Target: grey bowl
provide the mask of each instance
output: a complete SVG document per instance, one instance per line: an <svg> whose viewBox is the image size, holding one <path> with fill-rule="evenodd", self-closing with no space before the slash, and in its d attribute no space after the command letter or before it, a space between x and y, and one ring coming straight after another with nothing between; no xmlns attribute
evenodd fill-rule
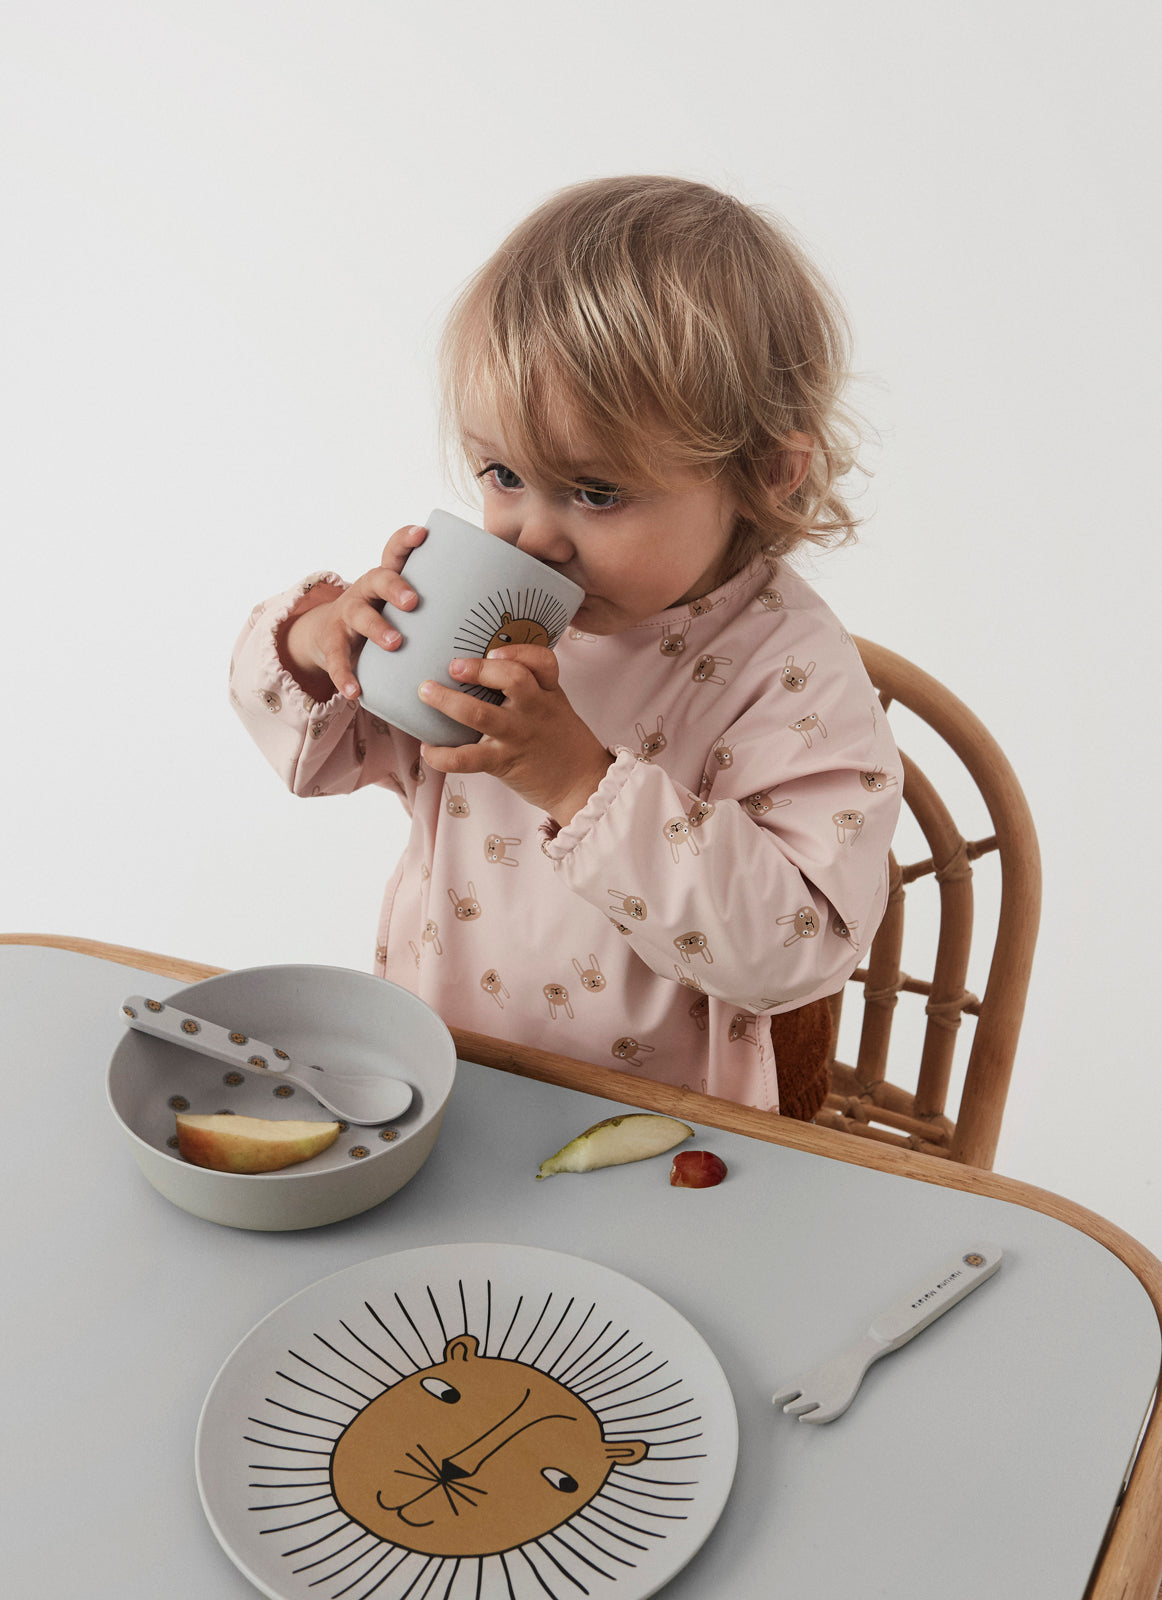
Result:
<svg viewBox="0 0 1162 1600"><path fill-rule="evenodd" d="M455 1078L456 1054L450 1032L434 1011L414 995L389 981L342 967L285 965L235 970L188 986L172 996L196 1015L282 1044L292 1054L353 1071L382 1072L403 1078L413 1087L413 1101L404 1115L385 1129L347 1127L329 1149L306 1162L270 1174L221 1173L186 1163L176 1151L175 1111L212 1114L225 1111L266 1118L332 1120L307 1093L253 1074L241 1074L152 1036L128 1030L115 1048L108 1071L107 1096L145 1178L166 1198L193 1214L223 1225L269 1231L315 1227L359 1214L391 1196L418 1171L434 1145Z"/></svg>

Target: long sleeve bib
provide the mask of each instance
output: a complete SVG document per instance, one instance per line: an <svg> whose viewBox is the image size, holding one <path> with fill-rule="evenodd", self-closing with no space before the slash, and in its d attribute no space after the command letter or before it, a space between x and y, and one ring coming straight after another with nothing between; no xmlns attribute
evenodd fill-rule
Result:
<svg viewBox="0 0 1162 1600"><path fill-rule="evenodd" d="M574 708L617 757L587 805L553 838L542 815L489 774L442 775L421 761L418 742L337 698L322 706L310 702L279 664L273 637L309 584L258 607L235 650L231 696L247 726L286 783L299 795L328 795L375 783L396 789L413 818L409 842L386 890L374 970L420 995L450 1023L773 1110L778 1094L768 1017L840 989L869 943L886 906L888 851L898 812L901 771L894 741L854 644L828 607L790 567L758 561L711 595L604 638L571 631L557 645L562 685Z"/></svg>

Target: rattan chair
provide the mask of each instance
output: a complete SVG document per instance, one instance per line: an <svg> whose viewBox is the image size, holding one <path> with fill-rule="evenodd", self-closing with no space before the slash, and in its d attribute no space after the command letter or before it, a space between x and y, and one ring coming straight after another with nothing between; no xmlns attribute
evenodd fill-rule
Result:
<svg viewBox="0 0 1162 1600"><path fill-rule="evenodd" d="M989 1169L994 1159L1023 1014L1039 920L1041 875L1037 838L1029 808L1008 760L978 718L946 688L906 659L861 638L856 643L884 708L904 706L954 753L984 802L992 832L986 837L966 841L932 782L903 751L903 802L927 844L928 858L900 867L893 853L888 909L868 953L867 962L831 1002L838 1040L843 1006L861 985L863 1009L855 1066L832 1059L828 1099L814 1120L819 1124ZM995 943L982 997L966 990L973 934L973 861L994 851L999 862L1000 894ZM932 978L913 977L901 971L906 890L927 877L934 878L940 903ZM906 1089L887 1080L894 1013L900 994L924 996L926 1020L914 1088ZM955 1119L945 1108L963 1016L974 1018L974 1029Z"/></svg>

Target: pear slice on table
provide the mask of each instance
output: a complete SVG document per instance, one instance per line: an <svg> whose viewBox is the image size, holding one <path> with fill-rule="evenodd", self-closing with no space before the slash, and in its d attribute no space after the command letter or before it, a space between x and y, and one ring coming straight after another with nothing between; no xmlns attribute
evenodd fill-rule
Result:
<svg viewBox="0 0 1162 1600"><path fill-rule="evenodd" d="M664 1153L693 1135L694 1129L679 1120L659 1114L631 1113L608 1118L590 1127L541 1164L536 1176L540 1179L563 1172L583 1172L645 1159Z"/></svg>
<svg viewBox="0 0 1162 1600"><path fill-rule="evenodd" d="M339 1121L279 1120L262 1119L233 1114L180 1114L176 1117L179 1154L188 1162L217 1171L250 1174L276 1171L307 1160L329 1147L341 1131Z"/></svg>

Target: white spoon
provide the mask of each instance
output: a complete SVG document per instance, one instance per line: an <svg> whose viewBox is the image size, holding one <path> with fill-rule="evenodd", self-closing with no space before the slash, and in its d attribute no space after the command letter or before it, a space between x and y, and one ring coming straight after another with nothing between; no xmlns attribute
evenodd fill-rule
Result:
<svg viewBox="0 0 1162 1600"><path fill-rule="evenodd" d="M375 1074L343 1074L312 1065L296 1067L287 1052L159 1001L133 994L122 1003L120 1011L128 1026L242 1070L276 1076L301 1088L343 1121L367 1127L397 1120L407 1109L414 1095L411 1086L400 1078Z"/></svg>

